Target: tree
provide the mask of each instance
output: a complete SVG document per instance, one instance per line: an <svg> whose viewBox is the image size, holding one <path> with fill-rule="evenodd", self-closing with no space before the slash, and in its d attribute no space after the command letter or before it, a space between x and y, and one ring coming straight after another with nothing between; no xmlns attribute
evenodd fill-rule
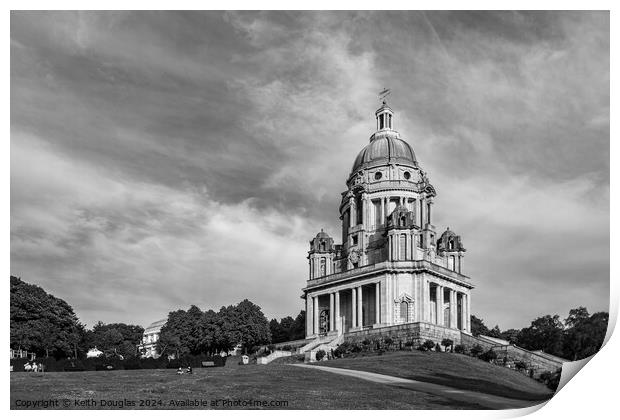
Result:
<svg viewBox="0 0 620 420"><path fill-rule="evenodd" d="M518 335L520 331L516 329L509 329L507 330L502 332L499 338L500 338L509 342L510 343L516 343L518 338Z"/></svg>
<svg viewBox="0 0 620 420"><path fill-rule="evenodd" d="M590 356L596 353L602 346L607 329L609 317L608 312L599 312L590 316L585 307L580 307L570 311L565 323L569 327L564 331L563 344L563 357L572 360L579 360Z"/></svg>
<svg viewBox="0 0 620 420"><path fill-rule="evenodd" d="M269 323L269 327L272 339L272 342L277 343L288 341L288 331L285 331L284 327L276 319L272 319Z"/></svg>
<svg viewBox="0 0 620 420"><path fill-rule="evenodd" d="M83 328L70 305L65 301L45 292L41 287L23 282L20 278L10 276L10 342L11 348L34 352L38 355L61 357L76 355L80 349L78 347Z"/></svg>
<svg viewBox="0 0 620 420"><path fill-rule="evenodd" d="M245 299L237 305L232 307L226 311L227 319L227 324L230 328L228 342L233 347L237 344L241 344L245 351L257 345L268 344L271 340L271 334L269 328L269 324L260 307L247 299ZM235 343L230 343L230 336L236 339Z"/></svg>
<svg viewBox="0 0 620 420"><path fill-rule="evenodd" d="M487 335L489 334L489 330L484 323L482 319L478 318L474 315L471 315L471 332L474 336L483 335Z"/></svg>
<svg viewBox="0 0 620 420"><path fill-rule="evenodd" d="M563 335L564 327L558 315L546 315L532 321L530 327L522 329L517 338L517 344L529 350L541 350L547 353L562 357Z"/></svg>
<svg viewBox="0 0 620 420"><path fill-rule="evenodd" d="M501 331L498 325L496 325L493 329L489 330L488 334L486 334L490 337L499 338L501 338Z"/></svg>
<svg viewBox="0 0 620 420"><path fill-rule="evenodd" d="M306 314L305 310L301 310L297 316L291 328L289 336L289 340L297 340L305 338L306 334Z"/></svg>
<svg viewBox="0 0 620 420"><path fill-rule="evenodd" d="M109 354L113 354L120 355L126 358L137 356L137 346L140 344L144 330L141 326L121 323L114 323L106 324L100 321L94 325L92 329L86 332L84 341L85 347L89 349L94 347Z"/></svg>

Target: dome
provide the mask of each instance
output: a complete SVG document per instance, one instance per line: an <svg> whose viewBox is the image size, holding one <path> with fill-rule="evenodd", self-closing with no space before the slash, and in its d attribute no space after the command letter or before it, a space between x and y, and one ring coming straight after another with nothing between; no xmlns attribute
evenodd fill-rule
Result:
<svg viewBox="0 0 620 420"><path fill-rule="evenodd" d="M372 164L404 163L410 165L417 166L417 162L415 154L411 146L405 141L397 137L388 135L375 138L365 148L361 150L354 162L351 173L353 173Z"/></svg>
<svg viewBox="0 0 620 420"><path fill-rule="evenodd" d="M316 238L322 239L323 238L331 238L327 233L326 234L322 228L321 230L316 236Z"/></svg>

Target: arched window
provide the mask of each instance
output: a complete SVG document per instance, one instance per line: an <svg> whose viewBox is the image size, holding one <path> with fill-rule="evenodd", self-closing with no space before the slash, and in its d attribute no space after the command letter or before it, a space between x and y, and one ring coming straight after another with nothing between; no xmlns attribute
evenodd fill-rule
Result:
<svg viewBox="0 0 620 420"><path fill-rule="evenodd" d="M454 248L454 239L450 239L448 243L448 248L449 250L453 250Z"/></svg>
<svg viewBox="0 0 620 420"><path fill-rule="evenodd" d="M406 235L402 234L401 236L400 234L399 253L399 260L406 260L406 255L407 250L406 241Z"/></svg>
<svg viewBox="0 0 620 420"><path fill-rule="evenodd" d="M325 258L321 258L320 263L320 276L325 276L326 274L326 260Z"/></svg>
<svg viewBox="0 0 620 420"><path fill-rule="evenodd" d="M409 306L408 302L404 301L403 300L400 304L400 320L403 322L408 322L408 314Z"/></svg>
<svg viewBox="0 0 620 420"><path fill-rule="evenodd" d="M325 241L321 241L320 244L320 251L323 251L323 253L326 249L326 245Z"/></svg>
<svg viewBox="0 0 620 420"><path fill-rule="evenodd" d="M452 254L449 258L449 269L453 271L455 271L455 256L453 255Z"/></svg>

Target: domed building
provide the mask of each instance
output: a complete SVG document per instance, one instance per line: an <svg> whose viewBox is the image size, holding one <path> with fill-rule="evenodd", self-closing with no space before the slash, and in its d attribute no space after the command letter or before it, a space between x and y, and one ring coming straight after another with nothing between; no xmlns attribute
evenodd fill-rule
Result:
<svg viewBox="0 0 620 420"><path fill-rule="evenodd" d="M448 229L438 237L433 218L433 208L436 191L420 166L413 149L394 128L394 111L384 102L376 112L376 132L370 136L370 141L355 158L339 208L342 223L341 244L336 244L333 238L322 230L310 241L309 262L309 278L303 291L306 304L306 336L324 343L335 337L355 337L376 333L400 336L419 342L428 339L438 341L447 337L458 343L461 331L469 332L472 282L463 272L465 250L460 237Z"/></svg>

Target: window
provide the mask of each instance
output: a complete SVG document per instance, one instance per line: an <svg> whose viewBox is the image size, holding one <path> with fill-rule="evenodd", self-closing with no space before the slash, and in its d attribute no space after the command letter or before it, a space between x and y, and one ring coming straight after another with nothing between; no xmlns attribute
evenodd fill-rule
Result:
<svg viewBox="0 0 620 420"><path fill-rule="evenodd" d="M382 173L380 172L376 172L374 175L375 180L380 180L382 177Z"/></svg>
<svg viewBox="0 0 620 420"><path fill-rule="evenodd" d="M358 245L358 235L353 235L352 238L352 245L354 246Z"/></svg>
<svg viewBox="0 0 620 420"><path fill-rule="evenodd" d="M325 276L326 274L326 258L321 258L320 263L320 276Z"/></svg>
<svg viewBox="0 0 620 420"><path fill-rule="evenodd" d="M450 250L454 250L454 239L450 239L448 243L448 249Z"/></svg>
<svg viewBox="0 0 620 420"><path fill-rule="evenodd" d="M408 180L412 177L411 176L410 172L406 171L403 175L406 180Z"/></svg>
<svg viewBox="0 0 620 420"><path fill-rule="evenodd" d="M404 301L403 300L400 304L400 318L401 322L408 322L408 314L409 306L408 302Z"/></svg>
<svg viewBox="0 0 620 420"><path fill-rule="evenodd" d="M451 255L449 258L449 269L453 271L455 271L455 259L454 255Z"/></svg>
<svg viewBox="0 0 620 420"><path fill-rule="evenodd" d="M399 260L406 260L406 250L407 252L406 245L406 235L402 234L404 235L400 235L399 252Z"/></svg>

